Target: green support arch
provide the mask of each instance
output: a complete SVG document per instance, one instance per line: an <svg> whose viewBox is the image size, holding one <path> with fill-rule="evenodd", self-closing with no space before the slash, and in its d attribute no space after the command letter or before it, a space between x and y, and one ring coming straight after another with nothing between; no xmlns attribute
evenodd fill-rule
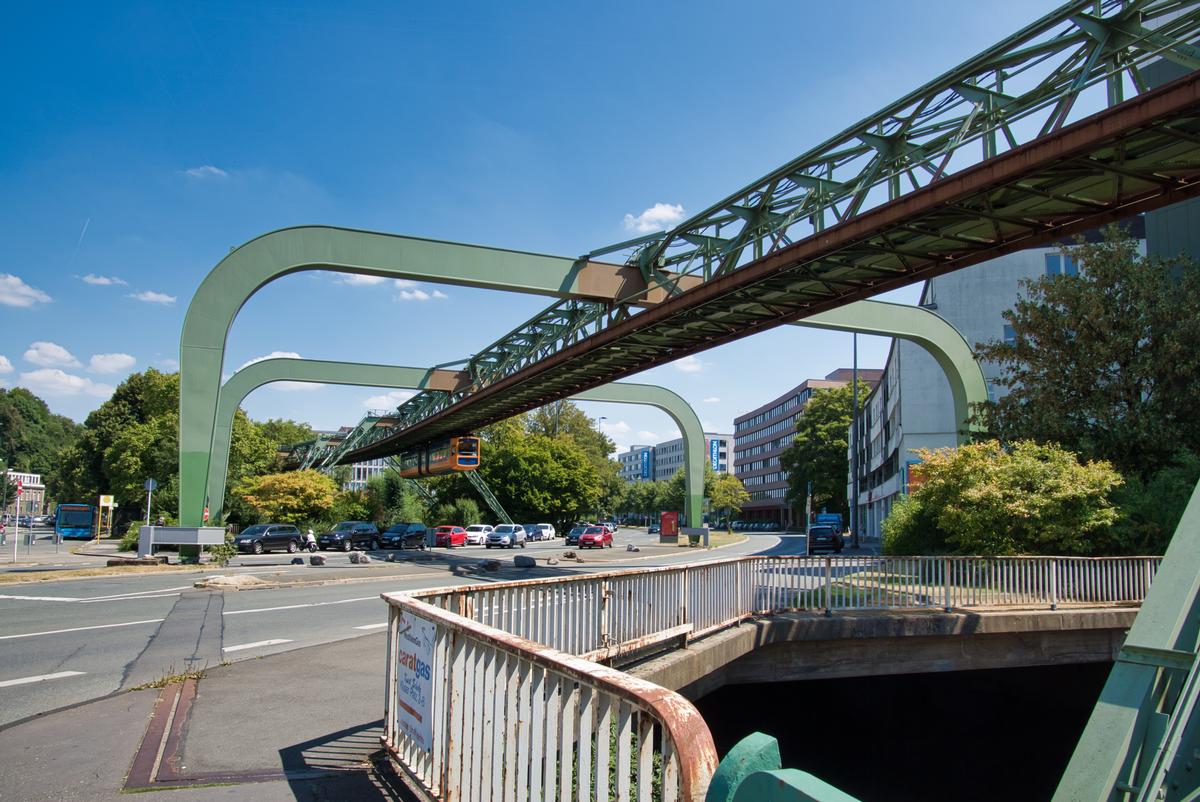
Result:
<svg viewBox="0 0 1200 802"><path fill-rule="evenodd" d="M299 227L265 234L232 251L207 275L196 292L185 316L180 348L180 524L188 527L202 524L204 478L208 474L226 339L234 318L247 299L268 282L289 274L311 269L429 281L558 297L612 297L617 286L625 296L636 290L627 282L629 269L552 256L331 227Z"/></svg>
<svg viewBox="0 0 1200 802"><path fill-rule="evenodd" d="M957 440L961 445L973 430L962 425L970 415L970 405L985 402L988 398L986 380L970 346L956 329L935 313L919 307L876 301L859 301L852 304L814 315L796 323L800 326L893 337L913 342L928 352L942 368L949 383L953 399Z"/></svg>
<svg viewBox="0 0 1200 802"><path fill-rule="evenodd" d="M206 484L212 520L220 520L226 484L232 424L238 406L251 391L267 383L284 380L409 389L425 389L436 374L434 369L285 358L274 358L254 363L235 373L220 389L215 426ZM678 426L684 438L686 494L685 509L689 522L698 522L702 513L704 465L704 435L699 418L683 398L671 391L650 385L615 383L578 394L573 399L649 405L664 410ZM194 488L199 493L204 493L205 488Z"/></svg>

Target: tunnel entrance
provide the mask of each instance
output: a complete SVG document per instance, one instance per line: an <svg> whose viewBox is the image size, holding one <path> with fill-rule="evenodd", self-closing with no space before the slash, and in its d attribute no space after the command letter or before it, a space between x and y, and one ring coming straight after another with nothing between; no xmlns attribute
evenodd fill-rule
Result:
<svg viewBox="0 0 1200 802"><path fill-rule="evenodd" d="M726 686L696 701L713 734L719 755L755 730L777 737L784 767L806 770L865 802L1007 802L1012 799L1047 800L1052 796L1111 669L1111 664L1087 664Z"/></svg>

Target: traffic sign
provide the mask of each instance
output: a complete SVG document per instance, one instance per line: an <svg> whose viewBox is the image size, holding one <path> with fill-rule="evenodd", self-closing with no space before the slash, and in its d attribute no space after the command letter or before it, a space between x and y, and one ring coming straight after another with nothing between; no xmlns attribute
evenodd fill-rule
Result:
<svg viewBox="0 0 1200 802"><path fill-rule="evenodd" d="M157 489L157 483L155 479L151 478L146 480L144 484L144 489L151 492Z"/></svg>

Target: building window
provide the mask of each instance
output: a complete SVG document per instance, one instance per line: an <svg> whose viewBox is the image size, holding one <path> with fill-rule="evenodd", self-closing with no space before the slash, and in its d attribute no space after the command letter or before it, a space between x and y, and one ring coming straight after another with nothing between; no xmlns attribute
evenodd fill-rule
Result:
<svg viewBox="0 0 1200 802"><path fill-rule="evenodd" d="M1075 260L1070 256L1057 253L1045 254L1046 271L1046 275L1050 276L1063 275L1073 276L1077 274L1078 270Z"/></svg>

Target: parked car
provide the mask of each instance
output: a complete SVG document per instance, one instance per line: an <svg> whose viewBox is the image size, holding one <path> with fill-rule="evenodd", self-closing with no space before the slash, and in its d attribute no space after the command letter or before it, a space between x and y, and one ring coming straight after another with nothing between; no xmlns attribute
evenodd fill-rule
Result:
<svg viewBox="0 0 1200 802"><path fill-rule="evenodd" d="M659 524L649 524L647 532L649 534L661 534L661 528Z"/></svg>
<svg viewBox="0 0 1200 802"><path fill-rule="evenodd" d="M540 523L535 526L542 534L545 539L553 539L557 537L557 535L554 525L547 523Z"/></svg>
<svg viewBox="0 0 1200 802"><path fill-rule="evenodd" d="M841 553L844 546L843 538L833 527L825 525L816 525L809 527L807 539L808 554L814 554L821 551Z"/></svg>
<svg viewBox="0 0 1200 802"><path fill-rule="evenodd" d="M539 541L544 539L544 535L537 525L532 523L527 523L522 525L528 541Z"/></svg>
<svg viewBox="0 0 1200 802"><path fill-rule="evenodd" d="M344 521L336 524L331 531L320 535L317 539L318 546L321 550L336 549L348 552L357 547L375 549L380 547L379 533L377 527L372 523L360 521Z"/></svg>
<svg viewBox="0 0 1200 802"><path fill-rule="evenodd" d="M592 526L586 528L580 537L578 544L580 549L592 547L596 548L613 547L613 538L612 533L608 531L606 527L600 526Z"/></svg>
<svg viewBox="0 0 1200 802"><path fill-rule="evenodd" d="M466 526L467 537L466 542L467 545L484 545L488 535L493 531L493 527L489 525L477 524Z"/></svg>
<svg viewBox="0 0 1200 802"><path fill-rule="evenodd" d="M423 523L415 522L394 524L386 529L380 536L381 543L384 548L395 549L425 549L427 528Z"/></svg>
<svg viewBox="0 0 1200 802"><path fill-rule="evenodd" d="M512 524L501 524L496 526L488 536L484 546L489 549L494 547L501 548L512 548L519 545L524 549L527 538L527 533L522 525Z"/></svg>
<svg viewBox="0 0 1200 802"><path fill-rule="evenodd" d="M440 547L452 548L456 546L465 546L467 543L467 532L462 526L444 525L438 527L435 531L435 544Z"/></svg>
<svg viewBox="0 0 1200 802"><path fill-rule="evenodd" d="M588 527L586 526L574 526L566 536L564 544L570 546L579 544L579 540Z"/></svg>
<svg viewBox="0 0 1200 802"><path fill-rule="evenodd" d="M235 538L234 542L239 552L252 552L259 555L266 551L285 550L289 553L294 553L300 548L303 538L299 529L293 525L267 523L252 525L241 531Z"/></svg>

